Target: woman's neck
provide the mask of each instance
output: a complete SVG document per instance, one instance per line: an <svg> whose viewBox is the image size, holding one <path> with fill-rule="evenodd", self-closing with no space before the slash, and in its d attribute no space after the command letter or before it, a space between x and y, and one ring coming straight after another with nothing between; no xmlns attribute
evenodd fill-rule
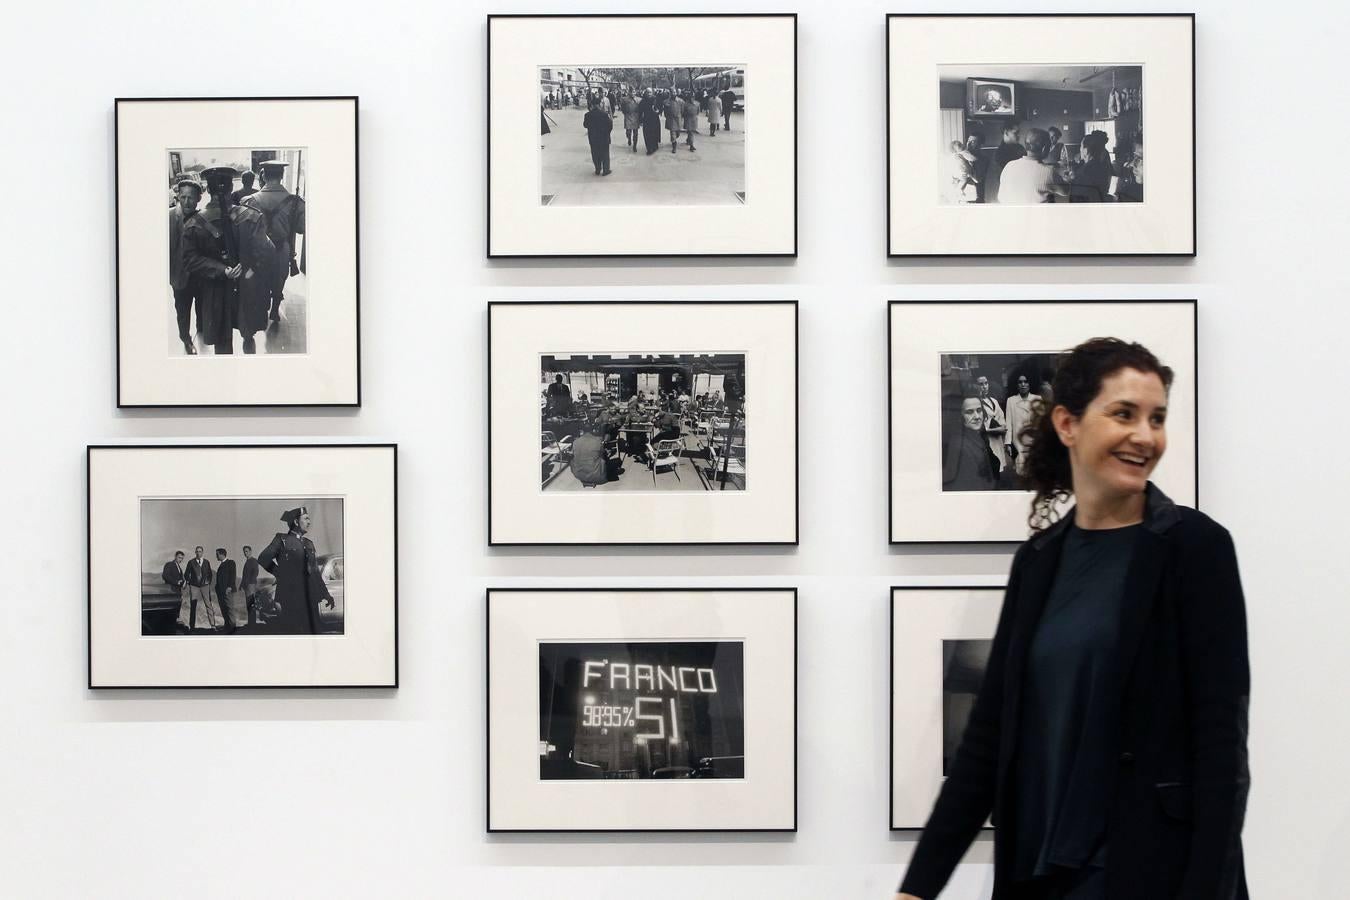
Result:
<svg viewBox="0 0 1350 900"><path fill-rule="evenodd" d="M1125 527L1143 522L1145 508L1145 496L1144 492L1129 494L1105 494L1089 490L1075 493L1075 507L1074 522L1077 527L1087 530L1100 530Z"/></svg>

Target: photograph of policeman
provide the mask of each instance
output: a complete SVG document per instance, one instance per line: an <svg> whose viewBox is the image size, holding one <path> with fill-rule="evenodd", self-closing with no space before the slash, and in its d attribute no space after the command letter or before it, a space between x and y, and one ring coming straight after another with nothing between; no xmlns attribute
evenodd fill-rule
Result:
<svg viewBox="0 0 1350 900"><path fill-rule="evenodd" d="M687 352L548 353L540 357L540 397L541 484L544 491L743 491L747 483L746 357L743 353Z"/></svg>
<svg viewBox="0 0 1350 900"><path fill-rule="evenodd" d="M1143 67L1138 65L1022 65L992 66L938 65L938 110L937 147L940 198L944 204L1138 203L1143 201Z"/></svg>
<svg viewBox="0 0 1350 900"><path fill-rule="evenodd" d="M1022 480L1031 424L1047 402L1052 400L1051 389L1058 353L1009 353L940 353L941 478L943 491L998 491L1025 490Z"/></svg>
<svg viewBox="0 0 1350 900"><path fill-rule="evenodd" d="M605 65L539 65L541 205L549 206L732 206L746 203L746 65L729 64L620 67Z"/></svg>
<svg viewBox="0 0 1350 900"><path fill-rule="evenodd" d="M344 500L340 498L177 497L140 500L140 535L142 586L142 635L212 635L262 636L284 634L342 634L344 630Z"/></svg>
<svg viewBox="0 0 1350 900"><path fill-rule="evenodd" d="M169 200L169 284L172 297L169 350L171 356L226 354L304 354L307 350L307 318L308 304L306 214L307 148L201 148L168 150L167 157Z"/></svg>
<svg viewBox="0 0 1350 900"><path fill-rule="evenodd" d="M984 676L992 646L992 639L943 639L942 644L942 739L943 743L942 774L946 777L967 723Z"/></svg>
<svg viewBox="0 0 1350 900"><path fill-rule="evenodd" d="M743 779L745 770L743 687L744 646L740 640L712 641L540 642L539 647L539 775L542 780L602 779Z"/></svg>

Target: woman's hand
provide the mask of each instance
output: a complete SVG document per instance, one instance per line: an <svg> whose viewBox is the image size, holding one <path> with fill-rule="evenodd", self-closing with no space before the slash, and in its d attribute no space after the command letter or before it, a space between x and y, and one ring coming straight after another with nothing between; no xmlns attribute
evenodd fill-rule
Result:
<svg viewBox="0 0 1350 900"><path fill-rule="evenodd" d="M894 900L922 900L914 895L905 893L897 893Z"/></svg>

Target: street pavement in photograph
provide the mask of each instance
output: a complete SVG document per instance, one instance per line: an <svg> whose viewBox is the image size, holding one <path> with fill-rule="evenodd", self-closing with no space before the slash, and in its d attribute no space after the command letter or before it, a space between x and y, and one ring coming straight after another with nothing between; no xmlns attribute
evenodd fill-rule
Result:
<svg viewBox="0 0 1350 900"><path fill-rule="evenodd" d="M636 152L625 144L624 118L621 112L614 117L614 128L610 138L611 176L595 176L586 132L582 125L584 110L571 108L546 111L551 133L541 136L541 182L542 204L558 206L649 206L732 205L743 203L746 190L744 112L733 112L731 132L720 129L716 136L708 136L708 118L700 112L694 140L695 151L689 151L682 131L675 153L671 153L670 134L663 126L660 148L649 157L640 130Z"/></svg>

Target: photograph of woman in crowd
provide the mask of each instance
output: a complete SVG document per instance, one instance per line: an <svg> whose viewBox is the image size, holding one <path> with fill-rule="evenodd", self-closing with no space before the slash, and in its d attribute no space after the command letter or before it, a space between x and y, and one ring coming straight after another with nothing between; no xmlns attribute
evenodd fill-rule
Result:
<svg viewBox="0 0 1350 900"><path fill-rule="evenodd" d="M994 897L998 900L1247 899L1241 836L1248 792L1247 721L1250 684L1244 600L1233 541L1226 529L1202 513L1174 503L1148 480L1167 448L1167 402L1173 373L1145 347L1112 338L1094 338L1062 356L1053 380L1053 400L1029 426L1025 479L1034 492L1028 522L1035 531L1015 555L984 681L950 770L904 876L896 900L935 900L968 847L992 816L994 826Z"/></svg>

